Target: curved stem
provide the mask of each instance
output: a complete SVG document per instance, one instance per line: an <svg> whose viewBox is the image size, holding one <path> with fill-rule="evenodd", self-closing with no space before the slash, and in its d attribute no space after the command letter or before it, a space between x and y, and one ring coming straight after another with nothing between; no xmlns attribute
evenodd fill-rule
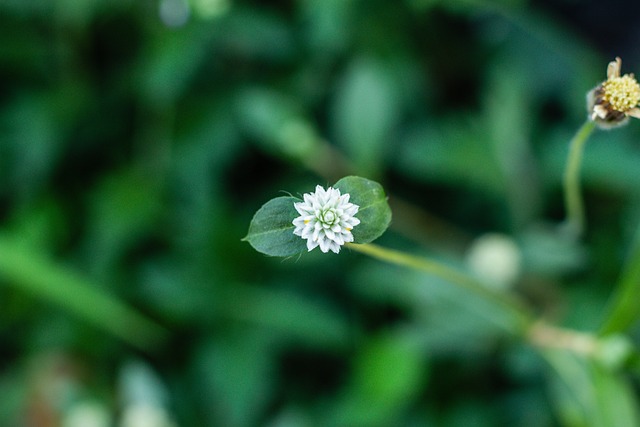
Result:
<svg viewBox="0 0 640 427"><path fill-rule="evenodd" d="M353 250L386 262L424 272L442 279L458 287L474 294L486 302L510 316L511 320L507 328L516 335L526 335L528 330L533 324L533 318L528 307L510 295L493 291L480 282L452 268L438 262L425 258L411 255L398 251L385 248L372 244L361 244L347 243L346 246Z"/></svg>
<svg viewBox="0 0 640 427"><path fill-rule="evenodd" d="M582 160L585 144L591 134L595 128L596 123L588 119L581 127L571 141L569 151L563 182L564 186L564 190L567 228L578 238L583 232L585 223L583 202L581 194L580 183L580 167Z"/></svg>
<svg viewBox="0 0 640 427"><path fill-rule="evenodd" d="M577 354L581 354L587 356L591 356L595 355L599 344L598 337L593 334L583 332L559 327L548 324L542 320L537 322L531 327L527 338L531 344L544 348L552 348L569 350Z"/></svg>
<svg viewBox="0 0 640 427"><path fill-rule="evenodd" d="M385 248L372 244L362 244L346 243L348 248L382 261L420 271L437 277L457 287L475 295L495 308L510 316L510 321L507 326L507 330L535 347L542 349L563 349L588 357L596 357L600 343L598 335L555 326L542 319L536 319L530 309L519 300L507 294L497 292L490 289L480 282L452 268L431 259L410 255L402 252ZM496 316L490 316L494 321Z"/></svg>

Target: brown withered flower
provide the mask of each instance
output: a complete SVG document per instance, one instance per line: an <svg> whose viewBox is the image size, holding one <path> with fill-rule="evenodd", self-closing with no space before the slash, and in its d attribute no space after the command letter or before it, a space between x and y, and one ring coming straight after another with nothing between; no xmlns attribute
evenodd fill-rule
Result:
<svg viewBox="0 0 640 427"><path fill-rule="evenodd" d="M633 74L628 74L620 75L621 65L621 59L618 57L607 65L607 80L600 84L588 93L587 98L588 109L591 120L597 123L600 128L611 128L623 125L627 123L629 117L640 118L640 108L637 107L640 102L640 85Z"/></svg>

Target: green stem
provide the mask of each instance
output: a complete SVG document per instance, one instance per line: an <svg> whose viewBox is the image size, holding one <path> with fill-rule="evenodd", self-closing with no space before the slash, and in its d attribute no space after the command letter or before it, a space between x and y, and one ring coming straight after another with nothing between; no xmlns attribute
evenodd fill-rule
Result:
<svg viewBox="0 0 640 427"><path fill-rule="evenodd" d="M480 282L450 267L432 260L381 247L373 244L361 244L347 243L346 246L350 249L386 262L420 271L442 279L463 290L474 294L495 308L509 315L512 321L506 326L510 332L528 342L535 347L542 349L565 349L577 354L592 357L596 354L599 343L597 335L554 326L541 319L535 319L530 309L521 302L510 295L493 291Z"/></svg>
<svg viewBox="0 0 640 427"><path fill-rule="evenodd" d="M500 293L492 290L480 282L445 265L426 258L411 255L398 251L385 248L372 244L361 244L347 243L347 247L351 249L379 260L420 271L440 278L466 291L474 294L486 302L510 316L512 320L508 326L509 331L520 336L527 334L529 329L533 324L533 318L528 308L518 300L507 294Z"/></svg>
<svg viewBox="0 0 640 427"><path fill-rule="evenodd" d="M563 181L564 186L565 206L567 216L566 221L567 228L577 237L582 235L585 223L583 202L581 194L580 183L580 167L586 142L596 126L595 121L587 120L578 131L570 143L569 153Z"/></svg>

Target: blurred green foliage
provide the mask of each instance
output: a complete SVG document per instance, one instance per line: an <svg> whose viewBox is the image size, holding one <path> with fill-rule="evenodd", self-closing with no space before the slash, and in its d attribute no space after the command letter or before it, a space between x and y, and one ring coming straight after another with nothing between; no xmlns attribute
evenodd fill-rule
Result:
<svg viewBox="0 0 640 427"><path fill-rule="evenodd" d="M584 94L605 77L609 58L544 8L519 0L406 0L402 1L312 0L174 0L52 1L0 0L0 423L4 426L222 426L226 427L387 426L621 427L638 425L637 381L640 370L633 350L638 339L637 287L639 258L636 228L640 217L640 124L594 135L587 145L582 171L588 223L584 242L567 241L556 229L563 216L561 180L569 140L585 118ZM499 329L484 301L427 275L386 265L345 249L339 256L314 252L284 261L262 256L241 240L256 209L284 191L299 195L354 173L383 183L393 211L393 224L379 243L434 258L474 275L466 257L471 244L486 233L500 233L515 243L519 253L518 275L508 286L550 322L605 337L594 358L561 348L538 348ZM623 72L639 71L639 63L623 58Z"/></svg>

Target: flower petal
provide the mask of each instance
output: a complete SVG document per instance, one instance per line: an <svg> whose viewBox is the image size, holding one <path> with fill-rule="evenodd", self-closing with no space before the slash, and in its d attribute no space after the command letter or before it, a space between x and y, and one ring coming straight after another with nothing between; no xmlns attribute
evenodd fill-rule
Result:
<svg viewBox="0 0 640 427"><path fill-rule="evenodd" d="M636 107L634 107L626 112L627 115L632 117L640 119L640 108Z"/></svg>
<svg viewBox="0 0 640 427"><path fill-rule="evenodd" d="M303 195L303 202L295 202L294 207L300 215L291 222L295 227L293 234L307 240L306 246L309 251L317 247L324 253L331 251L338 254L341 246L346 242L352 242L354 238L350 230L361 222L354 215L358 212L359 206L349 202L351 196L347 193L342 195L339 189L330 187L325 190L322 186L317 185L314 193L307 193Z"/></svg>

